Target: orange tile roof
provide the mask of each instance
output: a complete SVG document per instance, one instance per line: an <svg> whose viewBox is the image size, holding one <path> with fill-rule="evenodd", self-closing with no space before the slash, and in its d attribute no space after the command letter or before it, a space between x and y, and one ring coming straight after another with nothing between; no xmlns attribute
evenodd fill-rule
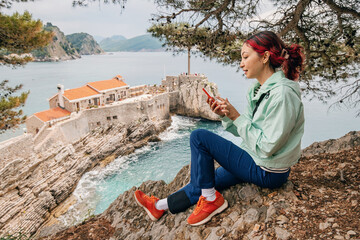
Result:
<svg viewBox="0 0 360 240"><path fill-rule="evenodd" d="M79 88L69 89L64 91L64 95L68 100L72 100L77 99L88 97L90 96L99 94L98 92L88 86L84 86Z"/></svg>
<svg viewBox="0 0 360 240"><path fill-rule="evenodd" d="M44 122L45 122L56 119L61 118L67 116L71 114L72 113L68 111L59 107L58 107L36 113L34 115Z"/></svg>
<svg viewBox="0 0 360 240"><path fill-rule="evenodd" d="M127 86L127 84L122 81L115 78L112 78L114 79L100 81L92 82L88 83L88 85L99 91L111 89L117 88L125 86ZM123 78L119 75L115 76L118 77L120 79L122 79Z"/></svg>

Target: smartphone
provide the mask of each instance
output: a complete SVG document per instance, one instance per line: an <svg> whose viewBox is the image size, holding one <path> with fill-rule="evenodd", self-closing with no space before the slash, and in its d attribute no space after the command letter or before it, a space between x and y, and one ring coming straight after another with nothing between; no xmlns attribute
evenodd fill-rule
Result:
<svg viewBox="0 0 360 240"><path fill-rule="evenodd" d="M210 98L212 102L215 101L216 101L214 97L210 96L210 95L203 87L202 89L208 97L209 100ZM218 104L215 104L215 108L217 105Z"/></svg>

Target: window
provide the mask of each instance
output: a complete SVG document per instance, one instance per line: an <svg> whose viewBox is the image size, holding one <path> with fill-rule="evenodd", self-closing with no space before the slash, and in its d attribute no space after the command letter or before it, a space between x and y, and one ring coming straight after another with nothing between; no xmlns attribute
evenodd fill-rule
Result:
<svg viewBox="0 0 360 240"><path fill-rule="evenodd" d="M89 104L91 104L91 100L89 100Z"/></svg>
<svg viewBox="0 0 360 240"><path fill-rule="evenodd" d="M113 115L113 119L117 119L117 118L116 114L114 117Z"/></svg>
<svg viewBox="0 0 360 240"><path fill-rule="evenodd" d="M107 117L107 120L111 120L111 117Z"/></svg>
<svg viewBox="0 0 360 240"><path fill-rule="evenodd" d="M100 126L102 124L99 122L97 122L97 125Z"/></svg>

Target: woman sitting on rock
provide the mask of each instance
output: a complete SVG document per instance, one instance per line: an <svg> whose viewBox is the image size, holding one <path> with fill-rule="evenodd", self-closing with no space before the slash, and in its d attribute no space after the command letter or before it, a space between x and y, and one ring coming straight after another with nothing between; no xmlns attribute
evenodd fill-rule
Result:
<svg viewBox="0 0 360 240"><path fill-rule="evenodd" d="M240 65L247 78L256 78L258 82L251 87L247 95L248 105L245 112L240 115L227 99L219 97L217 101L207 100L213 112L219 115L226 130L243 139L240 147L225 139L207 130L199 129L192 132L190 137L191 155L191 179L189 184L166 198L160 200L153 196L149 197L139 190L135 191L135 198L138 204L144 208L151 219L155 221L159 219L168 208L171 213L177 213L185 210L197 202L197 206L187 220L190 225L196 226L206 223L216 214L227 208L228 203L218 191L240 183L252 183L265 188L277 188L281 186L287 181L290 171L290 167L297 163L301 153L301 140L304 130L304 118L303 107L298 79L300 73L303 69L304 57L301 46L294 44L287 46L275 33L268 31L264 31L256 34L247 39L242 47L241 53L242 59ZM222 166L214 170L214 159Z"/></svg>

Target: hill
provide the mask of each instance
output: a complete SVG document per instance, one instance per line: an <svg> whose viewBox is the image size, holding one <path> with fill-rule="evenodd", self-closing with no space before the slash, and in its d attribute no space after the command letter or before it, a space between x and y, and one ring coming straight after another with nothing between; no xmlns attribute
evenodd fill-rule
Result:
<svg viewBox="0 0 360 240"><path fill-rule="evenodd" d="M143 35L128 39L122 36L115 36L102 40L100 43L101 48L108 52L125 51L135 52L144 51L160 51L163 49L162 44L164 44L157 39L148 34L144 34L146 35Z"/></svg>
<svg viewBox="0 0 360 240"><path fill-rule="evenodd" d="M123 44L123 42L127 40L126 38L120 35L114 35L114 36L107 38L104 39L99 42L101 48L105 50L103 51L113 51L113 49L117 49L119 45Z"/></svg>
<svg viewBox="0 0 360 240"><path fill-rule="evenodd" d="M50 44L45 47L32 51L32 55L36 61L60 61L80 58L80 54L77 51L72 45L66 38L64 34L58 27L51 24L52 23L47 23L43 28L48 31L52 31L54 34L53 40Z"/></svg>
<svg viewBox="0 0 360 240"><path fill-rule="evenodd" d="M99 45L92 36L86 33L73 33L75 34L66 35L66 38L72 45L77 51L79 54L84 55L101 54L105 52L100 48L100 46Z"/></svg>

